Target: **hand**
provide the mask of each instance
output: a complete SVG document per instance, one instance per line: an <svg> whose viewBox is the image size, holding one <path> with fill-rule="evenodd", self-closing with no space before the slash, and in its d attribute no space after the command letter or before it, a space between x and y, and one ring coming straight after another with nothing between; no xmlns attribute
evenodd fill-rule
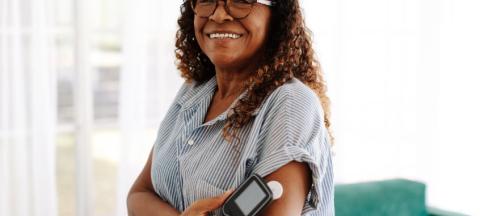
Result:
<svg viewBox="0 0 485 216"><path fill-rule="evenodd" d="M209 212L210 212L219 208L223 205L225 201L232 193L236 189L231 189L227 191L218 196L210 198L198 200L193 203L183 212L182 212L181 216L207 216Z"/></svg>

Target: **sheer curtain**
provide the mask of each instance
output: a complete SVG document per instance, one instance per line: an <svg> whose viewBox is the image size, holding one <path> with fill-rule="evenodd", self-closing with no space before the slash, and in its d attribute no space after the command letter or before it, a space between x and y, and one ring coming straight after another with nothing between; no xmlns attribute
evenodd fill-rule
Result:
<svg viewBox="0 0 485 216"><path fill-rule="evenodd" d="M481 155L485 150L483 132L485 102L483 98L485 76L484 71L485 30L483 26L485 2L469 0L462 1L454 0L336 0L322 1L302 0L306 14L306 20L314 35L316 48L327 77L333 113L332 118L336 139L336 183L343 183L394 178L406 178L419 180L427 184L427 204L472 215L485 215L485 209L481 203L483 199L479 194L485 193L485 177L478 170L484 170L485 159Z"/></svg>
<svg viewBox="0 0 485 216"><path fill-rule="evenodd" d="M182 82L175 65L174 48L175 40L176 20L179 14L180 1L138 0L124 0L124 12L122 18L123 27L122 36L122 60L120 82L120 110L119 121L122 137L121 149L118 177L117 215L126 215L126 198L128 190L140 172L148 157L151 148L155 140L158 125L166 112ZM141 139L148 136L150 139Z"/></svg>
<svg viewBox="0 0 485 216"><path fill-rule="evenodd" d="M51 4L47 4L47 0L28 0L24 1L12 0L0 0L0 7L0 215L18 216L57 215L56 185L55 176L55 145L56 123L56 79L53 44L51 14Z"/></svg>

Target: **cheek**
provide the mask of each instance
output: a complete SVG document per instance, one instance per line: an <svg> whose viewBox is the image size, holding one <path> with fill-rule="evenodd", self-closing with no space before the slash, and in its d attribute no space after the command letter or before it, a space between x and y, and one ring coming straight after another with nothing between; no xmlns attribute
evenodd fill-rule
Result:
<svg viewBox="0 0 485 216"><path fill-rule="evenodd" d="M204 21L199 19L196 16L194 19L194 31L196 39L199 44L200 47L202 42L203 44L203 38L204 40L202 33L201 34L204 24L205 26L205 22Z"/></svg>
<svg viewBox="0 0 485 216"><path fill-rule="evenodd" d="M264 42L269 33L267 27L265 26L260 26L260 27L257 31L257 33L258 41L263 42Z"/></svg>
<svg viewBox="0 0 485 216"><path fill-rule="evenodd" d="M202 21L196 17L195 16L193 24L194 26L194 30L195 32L199 32L201 30L202 26Z"/></svg>
<svg viewBox="0 0 485 216"><path fill-rule="evenodd" d="M251 42L253 45L262 46L268 36L269 32L269 25L270 25L269 21L270 17L269 15L270 14L265 11L257 10L259 11L254 11L255 13L244 23L245 26L251 34Z"/></svg>
<svg viewBox="0 0 485 216"><path fill-rule="evenodd" d="M269 33L266 25L259 25L257 26L252 26L251 30L250 28L251 36L251 44L254 46L260 47L264 44Z"/></svg>

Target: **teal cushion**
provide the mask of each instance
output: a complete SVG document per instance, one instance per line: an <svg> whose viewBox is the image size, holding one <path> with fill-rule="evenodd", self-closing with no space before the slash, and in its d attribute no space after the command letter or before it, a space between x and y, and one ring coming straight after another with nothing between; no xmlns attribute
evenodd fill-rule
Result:
<svg viewBox="0 0 485 216"><path fill-rule="evenodd" d="M361 215L384 216L392 215L395 216L427 216L425 202L425 185L421 183L402 179L390 180L342 185L336 185L335 190L335 210L336 216L357 216Z"/></svg>

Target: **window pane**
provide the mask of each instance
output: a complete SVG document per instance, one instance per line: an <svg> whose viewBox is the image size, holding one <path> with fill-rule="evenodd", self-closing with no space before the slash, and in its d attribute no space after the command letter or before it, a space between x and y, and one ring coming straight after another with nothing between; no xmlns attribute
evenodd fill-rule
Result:
<svg viewBox="0 0 485 216"><path fill-rule="evenodd" d="M74 78L74 43L72 35L59 35L56 40L57 58L58 66L57 64L58 78L58 123L61 125L66 125L73 124L74 116L73 86Z"/></svg>

